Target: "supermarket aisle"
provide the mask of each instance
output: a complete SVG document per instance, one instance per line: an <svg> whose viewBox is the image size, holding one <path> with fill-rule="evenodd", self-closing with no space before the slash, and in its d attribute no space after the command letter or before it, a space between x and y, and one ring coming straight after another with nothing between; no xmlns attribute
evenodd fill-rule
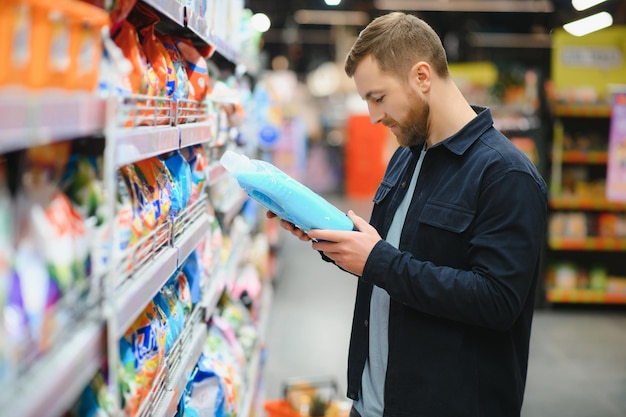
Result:
<svg viewBox="0 0 626 417"><path fill-rule="evenodd" d="M614 311L591 311L553 309L537 311L534 322L527 391L523 413L523 417L622 417L626 415L626 310ZM332 376L338 381L341 398L345 393L346 356L356 283L355 279L320 260L307 244L284 235L281 250L281 275L277 278L268 333L268 354L265 370L265 398L270 399L281 398L282 384L287 378ZM368 201L347 202L338 200L333 202L343 208L351 208L364 217L369 217Z"/></svg>

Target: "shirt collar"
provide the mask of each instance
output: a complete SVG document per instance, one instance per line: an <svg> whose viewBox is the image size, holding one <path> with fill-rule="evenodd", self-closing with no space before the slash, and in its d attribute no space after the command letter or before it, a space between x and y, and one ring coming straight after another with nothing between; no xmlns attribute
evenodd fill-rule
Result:
<svg viewBox="0 0 626 417"><path fill-rule="evenodd" d="M471 105L472 108L478 115L457 132L434 146L445 146L452 152L458 155L462 155L486 130L493 126L493 119L490 109L486 107ZM416 158L418 158L423 148L423 143L410 147L411 151Z"/></svg>
<svg viewBox="0 0 626 417"><path fill-rule="evenodd" d="M472 106L472 108L478 115L457 132L440 143L452 152L459 155L463 154L484 132L493 126L493 120L490 108L479 106Z"/></svg>

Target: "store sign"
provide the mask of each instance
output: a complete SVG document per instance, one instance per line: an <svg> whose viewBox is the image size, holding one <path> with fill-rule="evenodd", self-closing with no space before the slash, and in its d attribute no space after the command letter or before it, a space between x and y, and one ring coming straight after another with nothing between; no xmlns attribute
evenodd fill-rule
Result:
<svg viewBox="0 0 626 417"><path fill-rule="evenodd" d="M561 63L565 66L594 68L605 69L612 69L621 67L623 64L623 55L621 50L616 47L563 47L561 51Z"/></svg>
<svg viewBox="0 0 626 417"><path fill-rule="evenodd" d="M614 96L610 125L609 144L609 157L607 167L607 199L611 201L626 202L626 93L617 93Z"/></svg>

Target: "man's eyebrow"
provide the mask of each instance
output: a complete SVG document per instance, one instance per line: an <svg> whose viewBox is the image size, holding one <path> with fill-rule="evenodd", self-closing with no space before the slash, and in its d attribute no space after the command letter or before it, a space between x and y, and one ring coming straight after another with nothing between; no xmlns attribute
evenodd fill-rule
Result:
<svg viewBox="0 0 626 417"><path fill-rule="evenodd" d="M379 91L368 91L363 98L363 100L367 100L366 101L371 99L373 95L381 94L381 92Z"/></svg>

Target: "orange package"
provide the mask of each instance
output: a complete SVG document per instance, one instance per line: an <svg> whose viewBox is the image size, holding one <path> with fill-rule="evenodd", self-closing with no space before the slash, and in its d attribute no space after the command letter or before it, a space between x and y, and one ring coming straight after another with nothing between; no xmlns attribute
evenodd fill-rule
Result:
<svg viewBox="0 0 626 417"><path fill-rule="evenodd" d="M149 63L158 78L158 89L155 97L167 99L168 100L156 100L156 106L159 110L157 114L157 124L163 125L167 125L171 124L171 107L170 103L176 89L177 77L173 63L164 45L156 36L154 32L154 24L141 29L142 41L142 47Z"/></svg>
<svg viewBox="0 0 626 417"><path fill-rule="evenodd" d="M97 87L99 67L98 63L102 57L101 31L109 22L108 14L102 9L78 0L57 0L53 2L45 0L3 0L0 5L0 58L3 63L0 73L0 85L8 84L21 85L36 89L53 87L67 89L78 89L92 91Z"/></svg>
<svg viewBox="0 0 626 417"><path fill-rule="evenodd" d="M136 95L154 96L158 88L158 80L154 71L149 65L145 54L140 43L138 34L133 25L127 21L122 21L119 29L114 38L114 42L122 51L125 57L131 62L132 68L131 73L127 75L128 79L126 82L130 87L131 94ZM129 127L144 124L150 124L154 116L154 111L145 109L140 111L130 110L128 116L130 117L125 122L125 126ZM145 101L139 101L136 107L145 107Z"/></svg>
<svg viewBox="0 0 626 417"><path fill-rule="evenodd" d="M178 38L176 42L184 62L190 84L193 89L193 96L190 98L198 102L204 100L211 89L209 82L208 67L206 60L188 39Z"/></svg>

